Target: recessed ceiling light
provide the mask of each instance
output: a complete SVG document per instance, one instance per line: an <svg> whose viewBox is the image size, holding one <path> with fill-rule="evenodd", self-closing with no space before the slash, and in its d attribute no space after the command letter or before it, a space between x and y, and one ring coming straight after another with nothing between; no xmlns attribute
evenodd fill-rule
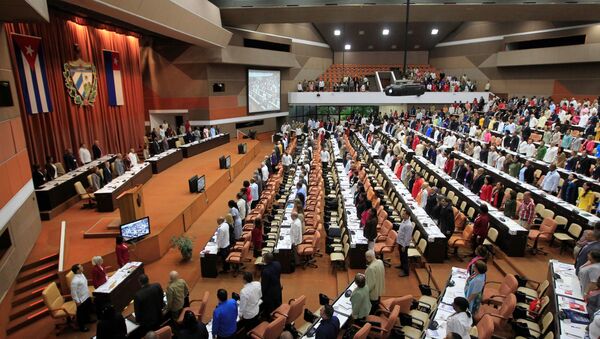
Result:
<svg viewBox="0 0 600 339"><path fill-rule="evenodd" d="M349 44L345 44L344 48L346 49L344 50L350 50L351 49L351 45Z"/></svg>
<svg viewBox="0 0 600 339"><path fill-rule="evenodd" d="M390 32L389 29L385 28L387 29L383 29L382 32L382 33L385 37L385 35L389 35Z"/></svg>
<svg viewBox="0 0 600 339"><path fill-rule="evenodd" d="M415 45L414 48L416 49L420 48L420 45Z"/></svg>
<svg viewBox="0 0 600 339"><path fill-rule="evenodd" d="M396 45L392 45L391 47L392 49L396 49L398 47Z"/></svg>
<svg viewBox="0 0 600 339"><path fill-rule="evenodd" d="M431 31L432 36L433 35L437 35L439 31L437 28L433 28Z"/></svg>
<svg viewBox="0 0 600 339"><path fill-rule="evenodd" d="M369 49L373 49L374 48L373 45L369 45L368 48Z"/></svg>
<svg viewBox="0 0 600 339"><path fill-rule="evenodd" d="M410 29L407 33L410 35L414 34L413 33L412 29L411 31Z"/></svg>
<svg viewBox="0 0 600 339"><path fill-rule="evenodd" d="M364 35L365 33L365 31L364 30L360 30L358 33L360 34L358 35Z"/></svg>
<svg viewBox="0 0 600 339"><path fill-rule="evenodd" d="M340 36L341 34L341 30L337 29L334 30L334 35L336 36Z"/></svg>

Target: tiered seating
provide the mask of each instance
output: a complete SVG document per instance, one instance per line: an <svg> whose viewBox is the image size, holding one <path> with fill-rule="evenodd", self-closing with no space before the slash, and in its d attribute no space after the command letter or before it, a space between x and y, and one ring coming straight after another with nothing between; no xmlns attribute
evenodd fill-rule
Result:
<svg viewBox="0 0 600 339"><path fill-rule="evenodd" d="M340 83L345 75L352 78L356 77L360 79L365 78L363 77L373 75L379 71L389 71L394 68L398 68L402 69L403 65L401 64L375 64L371 65L353 64L333 64L317 79L324 80L326 84L326 91L331 91L333 87L333 83L337 82ZM418 68L420 73L436 71L431 65L423 64L425 65L408 65L408 68Z"/></svg>

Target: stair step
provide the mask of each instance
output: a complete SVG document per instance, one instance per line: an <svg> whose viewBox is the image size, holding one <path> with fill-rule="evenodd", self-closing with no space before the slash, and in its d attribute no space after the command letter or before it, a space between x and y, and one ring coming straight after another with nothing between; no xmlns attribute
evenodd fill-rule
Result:
<svg viewBox="0 0 600 339"><path fill-rule="evenodd" d="M52 254L39 259L31 263L29 263L25 265L21 268L20 272L23 272L39 266L43 265L52 261L58 261L59 257L58 253L54 254Z"/></svg>
<svg viewBox="0 0 600 339"><path fill-rule="evenodd" d="M29 302L30 303L25 303L11 309L11 313L8 319L11 321L25 315L35 313L43 307L45 307L43 299L35 299Z"/></svg>
<svg viewBox="0 0 600 339"><path fill-rule="evenodd" d="M15 295L35 288L41 285L45 285L53 281L58 281L58 276L57 272L53 272L31 280L28 280L18 284L15 289Z"/></svg>
<svg viewBox="0 0 600 339"><path fill-rule="evenodd" d="M12 303L11 302L12 307L16 307L24 303L28 302L41 296L45 286L42 286L30 291L26 291L20 294L16 294L13 296Z"/></svg>
<svg viewBox="0 0 600 339"><path fill-rule="evenodd" d="M26 271L22 271L18 276L16 280L17 283L20 283L24 281L32 279L45 273L58 270L58 262L50 262L46 264L41 266L36 267Z"/></svg>
<svg viewBox="0 0 600 339"><path fill-rule="evenodd" d="M9 322L7 328L6 334L9 335L35 322L48 316L49 312L47 308L44 308L35 313L17 318Z"/></svg>

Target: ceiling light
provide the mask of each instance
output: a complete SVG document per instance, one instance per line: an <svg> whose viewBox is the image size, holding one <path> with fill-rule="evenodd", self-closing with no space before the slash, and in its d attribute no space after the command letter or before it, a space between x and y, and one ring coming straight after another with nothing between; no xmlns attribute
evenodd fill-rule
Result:
<svg viewBox="0 0 600 339"><path fill-rule="evenodd" d="M437 35L439 31L437 28L433 28L431 31L432 36L433 35Z"/></svg>
<svg viewBox="0 0 600 339"><path fill-rule="evenodd" d="M346 50L350 50L351 49L351 45L349 44L345 44L344 49Z"/></svg>
<svg viewBox="0 0 600 339"><path fill-rule="evenodd" d="M415 45L414 47L415 49L419 49L420 47L420 45Z"/></svg>
<svg viewBox="0 0 600 339"><path fill-rule="evenodd" d="M390 33L389 29L384 29L383 28L382 33L384 36L389 35L389 31Z"/></svg>
<svg viewBox="0 0 600 339"><path fill-rule="evenodd" d="M412 30L408 30L407 34L408 33L410 35L414 34L413 33L413 31Z"/></svg>
<svg viewBox="0 0 600 339"><path fill-rule="evenodd" d="M364 35L365 33L365 31L364 30L360 30L358 33L360 34L358 35Z"/></svg>
<svg viewBox="0 0 600 339"><path fill-rule="evenodd" d="M341 31L339 29L335 29L334 31L334 35L336 36L340 36L341 35Z"/></svg>
<svg viewBox="0 0 600 339"><path fill-rule="evenodd" d="M369 49L373 49L374 48L373 45L369 45L368 48Z"/></svg>
<svg viewBox="0 0 600 339"><path fill-rule="evenodd" d="M396 49L398 47L396 45L392 45L391 47L392 49Z"/></svg>

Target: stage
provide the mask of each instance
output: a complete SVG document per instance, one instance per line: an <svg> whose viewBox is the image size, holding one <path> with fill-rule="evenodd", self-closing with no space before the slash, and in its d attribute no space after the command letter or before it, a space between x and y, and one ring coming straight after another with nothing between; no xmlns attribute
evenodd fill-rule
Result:
<svg viewBox="0 0 600 339"><path fill-rule="evenodd" d="M237 146L240 141L234 139L229 143L182 161L162 172L154 175L144 186L145 211L150 216L151 235L131 246L131 259L148 263L158 260L169 250L171 238L185 232L223 191L238 174L259 154L259 141L246 139L242 141L248 144L247 154L237 154ZM118 209L112 212L104 213L91 209L82 209L83 202L79 202L51 220L42 222L42 231L30 256L28 261L58 252L60 235L61 222L66 221L65 270L75 263L85 263L89 266L92 256L99 255L103 256L106 265L117 267L114 251L115 244L113 236L84 238L85 233L113 233L119 230L107 227L111 225L118 225L120 219ZM189 194L188 179L194 175L206 175L206 192L199 194ZM231 166L229 170L219 169L218 158L223 155L231 155ZM227 206L215 206L225 212ZM235 192L232 191L230 199L234 199Z"/></svg>

